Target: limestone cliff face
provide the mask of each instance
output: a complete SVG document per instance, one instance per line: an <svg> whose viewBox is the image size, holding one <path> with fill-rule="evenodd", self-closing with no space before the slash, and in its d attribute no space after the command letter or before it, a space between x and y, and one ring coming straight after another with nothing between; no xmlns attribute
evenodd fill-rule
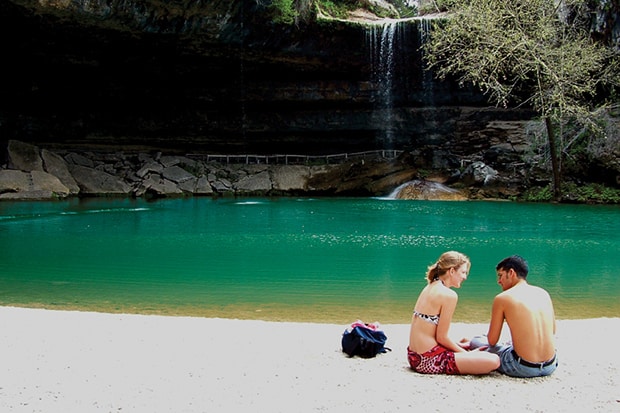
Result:
<svg viewBox="0 0 620 413"><path fill-rule="evenodd" d="M423 25L416 19L393 28L393 50L386 52L378 42L385 36L383 27L331 21L312 20L289 26L273 24L266 1L240 0L104 0L0 0L0 37L4 74L0 81L0 148L13 138L46 147L98 148L112 146L140 150L149 146L177 152L281 154L322 154L386 149L432 151L439 149L462 156L483 156L497 146L522 141L524 125L531 115L524 111L489 108L484 97L475 91L458 88L452 82L437 82L422 67L420 50L424 34ZM391 67L380 66L381 54L392 56ZM425 159L432 164L432 153Z"/></svg>
<svg viewBox="0 0 620 413"><path fill-rule="evenodd" d="M101 163L99 172L124 174L129 166L122 163L146 153L163 153L176 156L193 154L322 155L393 149L410 155L405 172L383 170L356 163L330 168L330 174L308 180L313 190L326 194L380 195L418 174L428 176L429 171L440 170L450 182L472 175L475 188L484 187L490 175L502 190L474 195L481 197L509 197L531 185L545 186L550 178L547 170L535 171L524 155L530 151L525 131L532 114L524 110L503 110L490 106L478 91L458 88L454 82L438 82L423 67L420 48L428 32L424 20L414 19L397 23L367 24L310 19L293 25L274 25L267 0L0 0L0 47L4 71L0 81L0 171L7 170L2 179L10 196L25 187L34 197L67 196L85 191L64 177L78 175L84 180L90 176L71 157L72 172L52 154L86 151L96 159L118 151L128 158ZM127 179L134 186L105 188L107 192L165 194L178 191L199 194L231 191L225 180L199 176L193 188L187 189L184 174L177 186L163 185L169 177L147 168L145 175ZM617 0L600 0L601 11L592 19L593 30L618 48L620 25ZM39 147L47 169L12 166L7 149L9 141L25 142ZM273 183L252 176L233 190L265 193L292 190L276 173ZM602 151L613 154L613 167L598 168L615 183L619 182L615 151ZM488 170L494 171L478 179L476 172ZM307 190L299 182L292 192Z"/></svg>
<svg viewBox="0 0 620 413"><path fill-rule="evenodd" d="M0 125L2 140L17 139L43 146L90 147L114 145L129 148L157 147L184 152L235 153L287 153L320 154L384 149L414 149L426 145L448 145L452 150L477 151L491 146L489 139L504 141L519 132L529 113L491 109L479 93L458 88L449 82L437 83L422 68L419 48L422 40L419 21L406 22L397 27L394 61L387 104L381 88L385 87L377 62L379 29L351 23L312 21L289 26L272 24L265 2L232 0L208 1L66 1L0 0L0 34L6 73L0 82ZM507 122L511 127L493 127L498 122Z"/></svg>

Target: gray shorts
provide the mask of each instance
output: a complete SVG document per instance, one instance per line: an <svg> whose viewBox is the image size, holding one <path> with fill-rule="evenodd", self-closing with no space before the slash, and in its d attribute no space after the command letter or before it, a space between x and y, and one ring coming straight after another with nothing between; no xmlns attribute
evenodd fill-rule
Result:
<svg viewBox="0 0 620 413"><path fill-rule="evenodd" d="M511 377L520 377L524 378L546 376L552 374L556 369L558 365L558 360L557 353L551 360L541 363L533 363L525 360L518 356L511 344L498 344L490 347L486 336L477 336L471 339L470 349L475 349L484 346L489 346L486 351L496 354L500 357L500 367L496 370Z"/></svg>

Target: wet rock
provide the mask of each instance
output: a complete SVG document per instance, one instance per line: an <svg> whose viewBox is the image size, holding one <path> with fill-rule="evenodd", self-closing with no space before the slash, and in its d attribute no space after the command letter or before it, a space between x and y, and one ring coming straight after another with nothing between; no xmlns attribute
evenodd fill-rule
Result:
<svg viewBox="0 0 620 413"><path fill-rule="evenodd" d="M253 174L242 178L234 184L234 187L238 193L260 194L265 194L269 192L272 188L272 183L268 171L262 171L257 174Z"/></svg>
<svg viewBox="0 0 620 413"><path fill-rule="evenodd" d="M29 190L31 185L31 178L30 173L18 170L0 170L0 196L8 193L25 192Z"/></svg>
<svg viewBox="0 0 620 413"><path fill-rule="evenodd" d="M46 172L36 170L28 172L13 170L0 170L0 199L13 199L17 200L21 199L36 200L65 198L69 195L70 191L58 178Z"/></svg>
<svg viewBox="0 0 620 413"><path fill-rule="evenodd" d="M288 191L303 191L307 189L307 180L310 176L310 168L306 166L292 165L283 165L274 167L272 174L273 187L275 190L287 192Z"/></svg>
<svg viewBox="0 0 620 413"><path fill-rule="evenodd" d="M94 168L95 164L91 158L75 153L74 154L73 152L68 154L65 158L65 159L69 165L78 165L90 168Z"/></svg>
<svg viewBox="0 0 620 413"><path fill-rule="evenodd" d="M181 156L112 153L90 152L64 152L60 155L48 150L42 150L40 156L43 167L50 176L37 176L37 185L33 184L33 171L1 170L3 174L0 189L6 199L56 199L71 195L84 196L119 196L154 197L255 195L262 196L288 195L305 196L387 196L397 187L418 177L417 161L419 154L404 152L395 159L385 159L381 153L361 158L345 157L338 163L313 165L251 164L224 164L213 161L197 160ZM519 184L526 176L521 169L514 172L514 183L503 176L496 178L497 172L482 162L475 161L462 175L452 177L450 182L462 184L466 180L472 184L467 192L468 197L481 197L488 193L494 197L502 196L502 187L520 188ZM401 198L414 199L437 199L439 193L414 185L402 192ZM14 144L12 148L23 148L33 162L22 162L22 166L37 168L37 148ZM461 194L441 194L441 199L459 199L465 194L464 190ZM436 176L444 182L452 172L444 170L444 174Z"/></svg>
<svg viewBox="0 0 620 413"><path fill-rule="evenodd" d="M175 156L165 156L165 155L160 157L159 162L164 168L168 168L180 164L181 162L180 158Z"/></svg>
<svg viewBox="0 0 620 413"><path fill-rule="evenodd" d="M196 179L196 177L182 168L176 165L169 167L165 167L162 172L162 176L167 179L173 182L178 183L182 183L189 180Z"/></svg>
<svg viewBox="0 0 620 413"><path fill-rule="evenodd" d="M463 173L461 177L462 182L466 185L471 185L484 186L492 184L498 177L498 172L483 162L477 161L468 166Z"/></svg>
<svg viewBox="0 0 620 413"><path fill-rule="evenodd" d="M128 195L131 190L130 186L117 177L102 171L78 165L74 165L69 168L80 189L80 193L83 195L96 196L119 195Z"/></svg>
<svg viewBox="0 0 620 413"><path fill-rule="evenodd" d="M41 152L41 157L43 161L45 169L48 172L59 179L62 184L69 189L69 193L73 195L78 194L80 189L77 183L71 174L65 160L60 156L50 151L44 149Z"/></svg>
<svg viewBox="0 0 620 413"><path fill-rule="evenodd" d="M222 194L223 193L228 193L233 192L232 185L230 181L225 178L219 178L213 182L212 185L213 189L218 193Z"/></svg>
<svg viewBox="0 0 620 413"><path fill-rule="evenodd" d="M12 169L26 171L44 171L43 166L43 162L40 156L39 148L33 145L19 141L13 140L8 142L8 165L9 169Z"/></svg>
<svg viewBox="0 0 620 413"><path fill-rule="evenodd" d="M174 182L165 178L158 174L149 174L141 183L133 193L137 196L154 197L159 198L183 195L183 190Z"/></svg>
<svg viewBox="0 0 620 413"><path fill-rule="evenodd" d="M35 191L40 191L44 193L50 193L50 195L42 198L64 198L69 195L70 191L57 177L49 173L35 170L30 172L34 192Z"/></svg>
<svg viewBox="0 0 620 413"><path fill-rule="evenodd" d="M206 196L215 194L208 179L206 176L202 176L197 179L196 185L194 189L194 194L197 195L206 195Z"/></svg>
<svg viewBox="0 0 620 413"><path fill-rule="evenodd" d="M190 194L194 194L196 192L196 188L198 179L197 178L192 176L190 179L185 180L182 182L177 183L178 188L184 193Z"/></svg>
<svg viewBox="0 0 620 413"><path fill-rule="evenodd" d="M154 173L161 174L164 168L164 166L158 162L151 160L147 162L146 163L146 164L137 171L136 174L139 178L144 178L147 174L152 173Z"/></svg>

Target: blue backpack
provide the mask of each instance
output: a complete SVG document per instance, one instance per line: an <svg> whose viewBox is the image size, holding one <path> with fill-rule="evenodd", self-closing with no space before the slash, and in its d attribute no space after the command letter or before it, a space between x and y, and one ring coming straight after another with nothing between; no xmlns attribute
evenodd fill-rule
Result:
<svg viewBox="0 0 620 413"><path fill-rule="evenodd" d="M382 330L375 330L360 326L353 327L355 328L345 330L342 337L342 349L349 357L358 356L364 358L373 358L379 353L384 353L392 350L384 346L388 338Z"/></svg>

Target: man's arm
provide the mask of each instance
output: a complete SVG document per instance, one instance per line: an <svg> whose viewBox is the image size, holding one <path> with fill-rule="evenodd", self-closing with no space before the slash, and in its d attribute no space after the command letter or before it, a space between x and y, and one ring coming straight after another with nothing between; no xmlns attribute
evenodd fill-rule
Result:
<svg viewBox="0 0 620 413"><path fill-rule="evenodd" d="M504 308L503 301L500 296L496 296L493 302L492 310L491 319L487 336L488 341L490 346L496 345L499 340L504 321Z"/></svg>

